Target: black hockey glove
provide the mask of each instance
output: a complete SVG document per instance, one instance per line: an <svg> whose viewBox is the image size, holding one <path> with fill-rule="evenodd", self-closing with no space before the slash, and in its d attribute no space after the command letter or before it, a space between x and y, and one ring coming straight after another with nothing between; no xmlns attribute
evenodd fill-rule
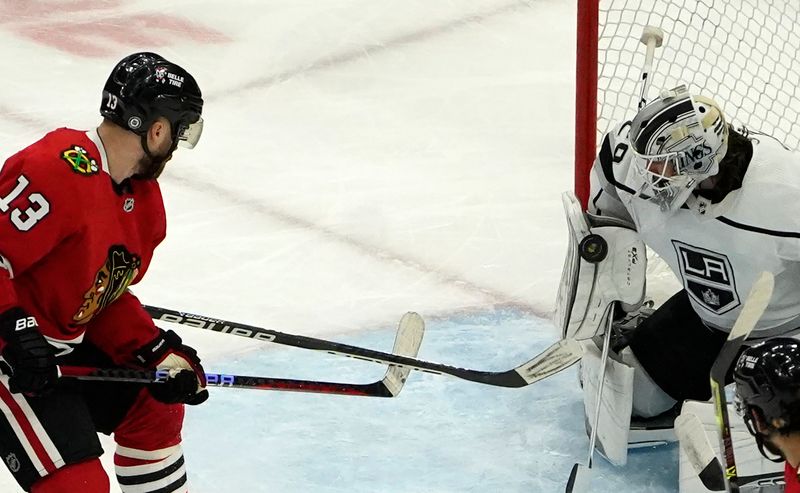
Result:
<svg viewBox="0 0 800 493"><path fill-rule="evenodd" d="M150 384L148 388L151 394L156 400L166 403L183 403L191 405L197 405L206 401L210 397L206 387L206 379L204 371L196 351L192 348L183 344L181 339L174 331L162 331L160 335L154 340L136 351L134 355L140 364L147 368L170 371L170 375L164 383Z"/></svg>
<svg viewBox="0 0 800 493"><path fill-rule="evenodd" d="M14 307L0 314L0 336L6 343L1 354L10 367L9 390L13 393L24 393L28 395L43 395L54 389L58 379L58 372L55 359L54 348L47 341L39 330L36 320L20 307Z"/></svg>

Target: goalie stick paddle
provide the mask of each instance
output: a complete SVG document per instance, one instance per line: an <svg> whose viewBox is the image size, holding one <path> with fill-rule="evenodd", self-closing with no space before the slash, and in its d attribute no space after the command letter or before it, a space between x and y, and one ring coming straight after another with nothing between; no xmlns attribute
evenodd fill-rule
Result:
<svg viewBox="0 0 800 493"><path fill-rule="evenodd" d="M721 449L725 462L724 477L728 490L733 493L739 492L739 481L737 473L725 392L725 376L737 355L744 341L752 331L766 309L772 296L774 284L774 278L771 273L764 271L753 285L750 292L732 329L711 369L710 376L712 394L714 401Z"/></svg>
<svg viewBox="0 0 800 493"><path fill-rule="evenodd" d="M413 370L436 374L446 374L470 381L487 385L516 388L526 386L550 376L576 363L582 356L582 347L575 339L565 339L557 342L534 358L510 370L497 372L474 370L421 360L407 356L394 354L306 336L289 334L267 329L164 308L143 305L147 312L156 320L174 323L211 331L301 348L315 350L337 355L394 366L408 370Z"/></svg>

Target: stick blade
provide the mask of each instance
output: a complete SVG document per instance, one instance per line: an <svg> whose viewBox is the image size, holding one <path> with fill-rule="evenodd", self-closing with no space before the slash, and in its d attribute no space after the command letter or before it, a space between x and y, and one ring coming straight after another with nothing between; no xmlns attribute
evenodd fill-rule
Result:
<svg viewBox="0 0 800 493"><path fill-rule="evenodd" d="M681 449L685 452L689 462L706 489L713 491L725 491L725 483L722 466L712 446L708 436L699 417L693 413L683 413L675 419L675 432L679 439Z"/></svg>
<svg viewBox="0 0 800 493"><path fill-rule="evenodd" d="M418 313L414 312L407 312L400 320L396 337L393 349L394 354L413 358L417 356L424 334L425 326L424 321ZM394 397L398 395L402 389L412 368L390 365L382 382L387 391Z"/></svg>
<svg viewBox="0 0 800 493"><path fill-rule="evenodd" d="M565 493L587 493L590 491L591 481L591 470L586 466L576 463L572 469L566 486Z"/></svg>
<svg viewBox="0 0 800 493"><path fill-rule="evenodd" d="M581 359L583 355L583 349L580 343L574 339L562 339L529 361L514 370L524 379L526 386L548 377L567 368Z"/></svg>

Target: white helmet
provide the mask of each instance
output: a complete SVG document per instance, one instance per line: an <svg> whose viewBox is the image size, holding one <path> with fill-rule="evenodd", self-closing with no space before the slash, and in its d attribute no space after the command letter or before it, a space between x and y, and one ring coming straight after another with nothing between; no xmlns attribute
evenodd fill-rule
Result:
<svg viewBox="0 0 800 493"><path fill-rule="evenodd" d="M662 211L673 211L681 207L698 184L707 178L719 173L719 164L727 151L728 137L728 127L721 109L713 100L700 96L692 96L683 85L674 89L662 92L658 98L642 108L631 122L630 141L633 147L632 169L637 195L658 204Z"/></svg>

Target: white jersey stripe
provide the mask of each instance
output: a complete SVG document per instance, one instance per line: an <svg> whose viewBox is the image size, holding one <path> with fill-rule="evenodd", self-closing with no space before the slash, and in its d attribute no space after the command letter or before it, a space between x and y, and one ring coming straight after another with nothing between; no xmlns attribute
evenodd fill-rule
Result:
<svg viewBox="0 0 800 493"><path fill-rule="evenodd" d="M178 452L178 455L181 455L182 449L180 444L162 449L150 451L130 448L117 445L116 454L128 458L146 460L162 460Z"/></svg>
<svg viewBox="0 0 800 493"><path fill-rule="evenodd" d="M8 422L11 426L15 434L33 465L41 476L45 476L47 471L21 427L5 399L12 395L7 389L8 383L8 377L3 374L0 378L0 393L2 393L2 398L0 398L0 409Z"/></svg>
<svg viewBox="0 0 800 493"><path fill-rule="evenodd" d="M115 465L115 471L118 476L132 476L148 474L166 469L182 458L183 454L177 453L164 460L156 462L131 466L125 466Z"/></svg>
<svg viewBox="0 0 800 493"><path fill-rule="evenodd" d="M65 462L57 448L27 401L22 394L12 394L14 399L23 411L26 416L36 435L56 468L60 468L64 466Z"/></svg>

